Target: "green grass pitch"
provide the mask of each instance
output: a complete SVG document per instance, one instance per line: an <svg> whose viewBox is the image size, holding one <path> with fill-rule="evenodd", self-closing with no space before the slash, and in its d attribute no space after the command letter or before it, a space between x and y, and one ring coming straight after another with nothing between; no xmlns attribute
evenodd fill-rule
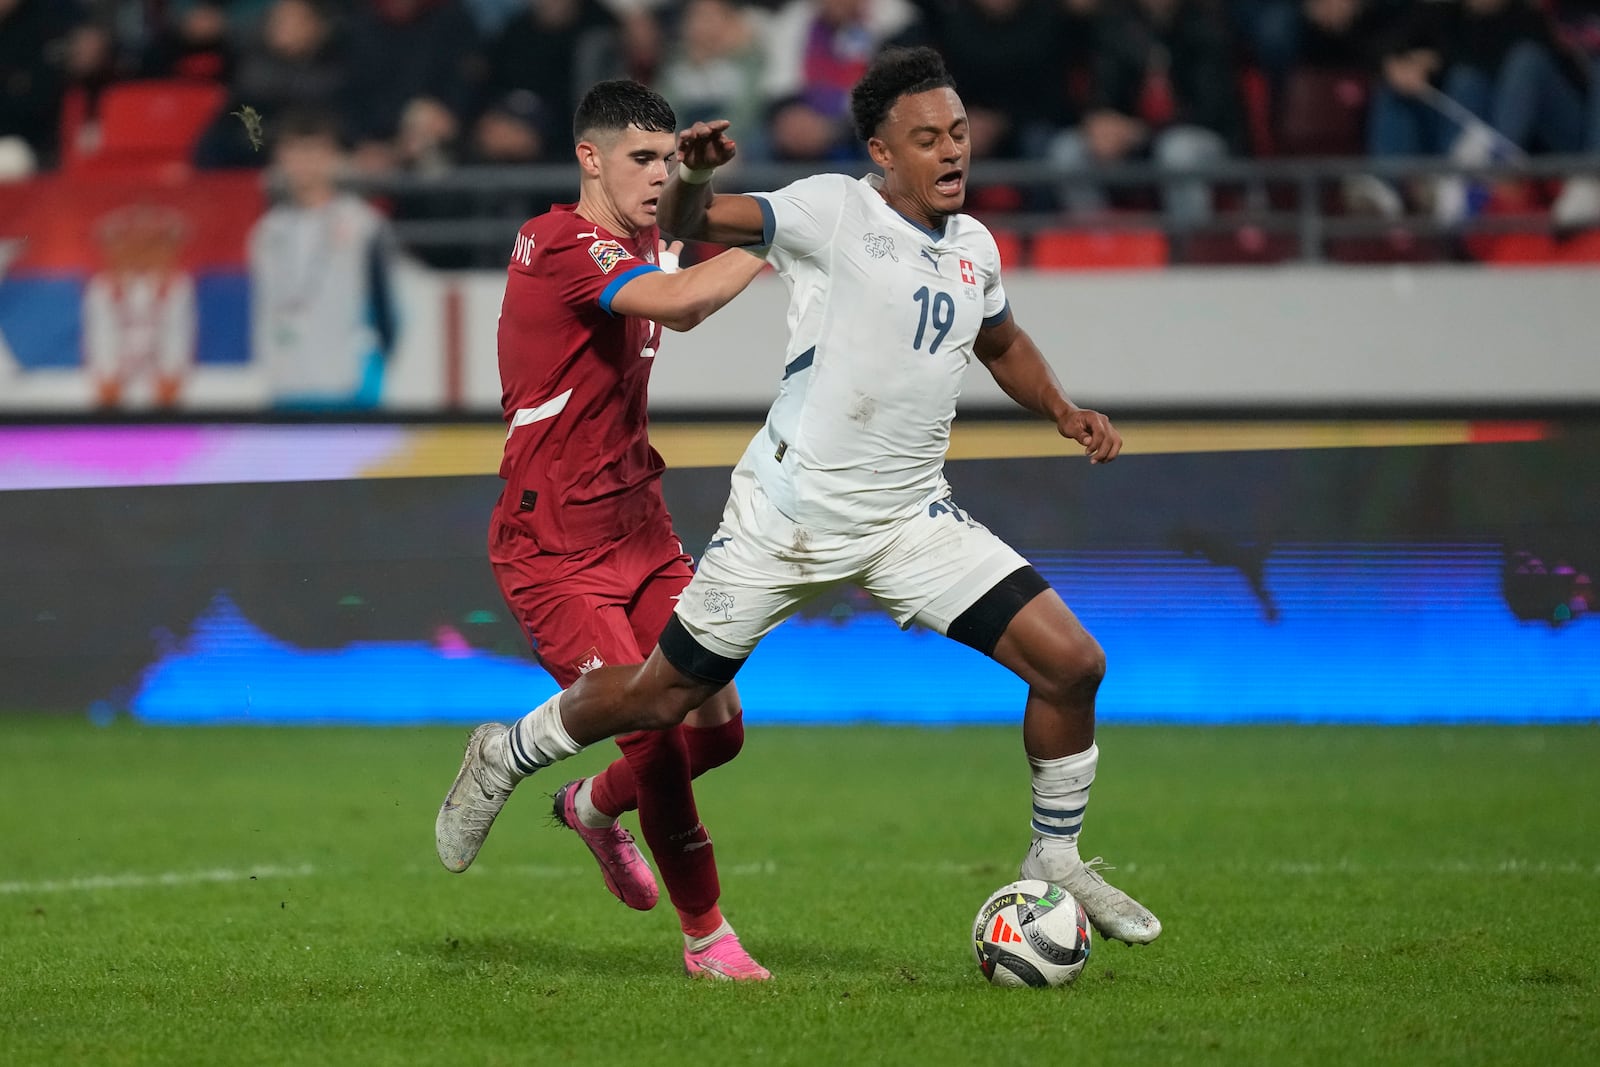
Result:
<svg viewBox="0 0 1600 1067"><path fill-rule="evenodd" d="M610 755L598 751L523 784L472 872L452 877L433 858L432 817L458 761L465 730L156 729L6 718L0 730L0 1063L19 1064L1157 1064L1589 1064L1600 1054L1600 731L1593 728L1106 728L1084 845L1118 867L1111 877L1155 909L1167 930L1152 947L1097 943L1079 982L1065 990L993 990L980 980L966 936L986 893L1011 879L1027 840L1025 766L1015 730L751 729L742 758L701 781L701 811L715 837L728 915L777 980L758 988L692 983L683 976L671 909L636 915L610 899L577 840L548 826L547 792Z"/></svg>

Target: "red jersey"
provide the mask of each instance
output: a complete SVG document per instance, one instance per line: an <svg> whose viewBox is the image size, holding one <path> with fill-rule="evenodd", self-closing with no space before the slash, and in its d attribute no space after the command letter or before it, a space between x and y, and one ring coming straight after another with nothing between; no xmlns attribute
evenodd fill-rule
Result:
<svg viewBox="0 0 1600 1067"><path fill-rule="evenodd" d="M499 475L507 481L496 509L497 517L529 534L543 552L567 553L618 538L666 509L659 485L664 462L647 440L647 385L662 330L654 321L611 313L611 301L624 283L643 272L656 270L657 229L653 226L631 238L619 237L579 216L569 204L527 221L519 231L511 258L498 331L498 350L504 419L510 424Z"/></svg>

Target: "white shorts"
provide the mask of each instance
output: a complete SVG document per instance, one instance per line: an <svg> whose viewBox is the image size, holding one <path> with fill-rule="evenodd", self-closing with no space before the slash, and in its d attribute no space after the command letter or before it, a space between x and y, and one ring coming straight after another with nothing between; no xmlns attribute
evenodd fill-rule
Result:
<svg viewBox="0 0 1600 1067"><path fill-rule="evenodd" d="M728 659L744 660L765 635L813 597L838 584L855 584L870 594L903 629L916 622L943 634L958 617L1007 576L1029 565L1023 557L945 496L900 523L863 533L822 532L793 522L770 502L750 471L736 467L723 519L698 564L695 576L681 595L676 615L690 635L707 650Z"/></svg>

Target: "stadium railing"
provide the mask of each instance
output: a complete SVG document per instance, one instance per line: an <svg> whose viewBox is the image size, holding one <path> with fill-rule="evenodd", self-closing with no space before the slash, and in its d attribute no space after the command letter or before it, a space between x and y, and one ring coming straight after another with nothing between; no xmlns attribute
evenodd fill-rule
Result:
<svg viewBox="0 0 1600 1067"><path fill-rule="evenodd" d="M1151 164L1121 164L1098 169L1088 178L1111 192L1116 209L1091 218L1075 217L1059 206L1058 192L1068 180L1086 180L1039 161L977 161L970 173L969 208L991 227L1029 242L1038 234L1067 231L1160 233L1168 244L1170 263L1340 261L1340 242L1379 241L1371 261L1422 259L1505 259L1475 242L1504 237L1554 239L1572 236L1558 232L1547 208L1564 179L1600 175L1600 156L1543 156L1468 168L1440 158L1375 159L1371 158L1231 160L1192 169L1161 168ZM466 167L429 175L398 174L362 180L360 190L391 201L398 239L428 259L438 255L459 266L499 266L521 222L550 203L574 199L574 172L564 165ZM1497 190L1480 211L1460 222L1445 224L1418 210L1390 217L1351 211L1340 190L1351 179L1375 178L1399 186L1449 177L1481 182ZM870 168L863 162L839 164L746 164L729 167L717 183L723 191L769 190L826 168L860 175ZM1203 223L1183 225L1160 212L1160 187L1185 178L1203 180L1213 189L1214 214ZM1508 258L1535 261L1538 255L1523 248Z"/></svg>

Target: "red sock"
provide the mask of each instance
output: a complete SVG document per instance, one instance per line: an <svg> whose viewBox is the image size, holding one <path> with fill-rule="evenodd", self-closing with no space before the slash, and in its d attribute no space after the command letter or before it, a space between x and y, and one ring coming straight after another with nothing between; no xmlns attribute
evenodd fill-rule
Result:
<svg viewBox="0 0 1600 1067"><path fill-rule="evenodd" d="M688 748L691 776L696 778L708 770L728 763L741 751L744 738L744 729L741 711L722 724L700 728L687 726L683 727ZM625 759L619 758L593 779L591 784L590 801L597 810L614 818L637 808L637 789L633 773Z"/></svg>
<svg viewBox="0 0 1600 1067"><path fill-rule="evenodd" d="M666 730L637 732L617 739L635 779L638 794L640 826L674 906L683 913L699 916L712 910L721 896L712 843L699 819L693 795L688 749L683 726Z"/></svg>
<svg viewBox="0 0 1600 1067"><path fill-rule="evenodd" d="M719 907L714 905L708 912L693 914L679 909L680 924L685 935L694 938L703 938L714 932L723 924L724 918Z"/></svg>

